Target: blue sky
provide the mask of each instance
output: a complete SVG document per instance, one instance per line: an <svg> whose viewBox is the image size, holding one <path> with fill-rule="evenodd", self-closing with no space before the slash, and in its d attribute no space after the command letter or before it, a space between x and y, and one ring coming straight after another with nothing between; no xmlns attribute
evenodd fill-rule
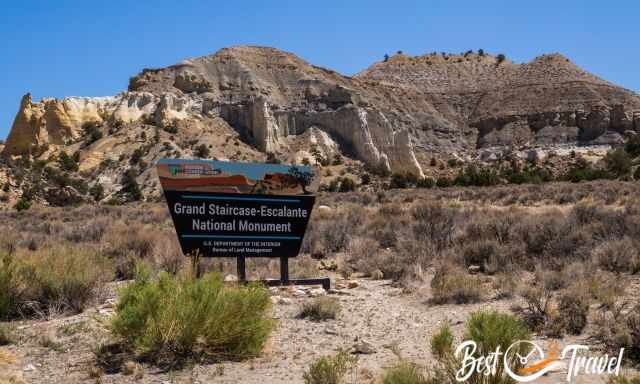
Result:
<svg viewBox="0 0 640 384"><path fill-rule="evenodd" d="M640 30L639 26L640 2L630 1L455 1L362 1L358 0L326 1L135 1L4 1L0 6L0 138L6 137L23 94L31 91L36 100L47 97L111 95L126 89L128 78L146 67L168 66L185 58L209 54L225 46L247 44L272 46L295 53L312 63L334 69L344 74L354 74L389 53L401 50L409 54L421 54L433 51L461 52L481 48L488 52L503 53L516 62L527 61L542 53L561 52L585 69L636 92L640 92Z"/></svg>

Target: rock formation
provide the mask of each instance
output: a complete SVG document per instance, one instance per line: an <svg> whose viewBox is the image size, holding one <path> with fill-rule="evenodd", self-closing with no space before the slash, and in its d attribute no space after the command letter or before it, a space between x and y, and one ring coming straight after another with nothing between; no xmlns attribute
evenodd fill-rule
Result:
<svg viewBox="0 0 640 384"><path fill-rule="evenodd" d="M240 46L222 49L213 55L187 60L167 68L147 69L130 79L128 90L113 97L48 99L33 103L29 94L24 97L3 151L4 155L30 154L37 157L58 149L80 153L81 170L90 170L128 157L136 149L145 150L144 164L151 164L160 156L195 155L194 145L205 145L216 158L255 159L261 154L289 160L328 158L340 154L362 161L371 170L410 173L423 177L433 154L473 159L478 150L497 147L517 147L522 149L561 144L619 144L631 132L640 132L640 99L638 95L588 73L558 54L544 55L522 65L488 55L470 52L463 55L433 54L413 57L400 54L375 64L353 77L342 76L334 71L309 64L295 55L271 48ZM97 126L100 134L88 141L85 128L89 125ZM100 169L100 177L117 186L116 175ZM151 183L152 176L144 169L139 177Z"/></svg>

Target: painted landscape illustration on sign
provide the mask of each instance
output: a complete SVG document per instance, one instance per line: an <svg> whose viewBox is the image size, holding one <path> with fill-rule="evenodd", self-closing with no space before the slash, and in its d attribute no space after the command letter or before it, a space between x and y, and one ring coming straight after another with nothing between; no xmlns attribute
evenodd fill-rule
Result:
<svg viewBox="0 0 640 384"><path fill-rule="evenodd" d="M308 166L273 164L244 163L220 161L169 159L163 159L158 162L157 169L161 184L164 190L200 192L252 194L281 195L308 195L317 189L317 180L314 169Z"/></svg>

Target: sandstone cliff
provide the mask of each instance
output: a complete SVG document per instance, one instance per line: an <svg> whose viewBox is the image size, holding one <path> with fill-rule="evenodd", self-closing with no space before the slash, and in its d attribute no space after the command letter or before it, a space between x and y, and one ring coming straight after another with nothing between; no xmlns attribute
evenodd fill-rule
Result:
<svg viewBox="0 0 640 384"><path fill-rule="evenodd" d="M640 99L638 95L588 73L558 54L541 56L526 64L516 64L504 58L471 52L462 55L432 54L415 57L399 54L377 63L353 77L343 76L334 71L309 64L295 55L271 48L241 46L222 49L213 55L187 60L167 68L147 69L130 79L128 90L113 97L44 99L35 104L27 94L23 99L3 151L5 156L28 155L48 162L61 151L78 154L80 170L105 187L108 195L115 193L122 187L121 173L127 168L138 166L137 178L145 192L157 193L157 184L150 167L158 159L165 156L199 156L241 160L264 160L267 156L289 161L323 163L342 155L359 161L371 170L383 172L407 172L420 176L433 173L428 161L436 156L475 160L479 149L507 147L521 149L562 144L619 144L628 133L640 131Z"/></svg>

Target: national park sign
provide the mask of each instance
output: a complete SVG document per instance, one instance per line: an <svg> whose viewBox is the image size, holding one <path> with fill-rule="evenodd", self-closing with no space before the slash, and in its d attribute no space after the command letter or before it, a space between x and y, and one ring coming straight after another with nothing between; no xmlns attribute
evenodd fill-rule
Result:
<svg viewBox="0 0 640 384"><path fill-rule="evenodd" d="M270 257L291 258L298 254L315 199L313 193L317 188L317 179L313 168L305 166L200 160L162 159L157 165L158 174L183 253L187 255L198 254L205 257Z"/></svg>

